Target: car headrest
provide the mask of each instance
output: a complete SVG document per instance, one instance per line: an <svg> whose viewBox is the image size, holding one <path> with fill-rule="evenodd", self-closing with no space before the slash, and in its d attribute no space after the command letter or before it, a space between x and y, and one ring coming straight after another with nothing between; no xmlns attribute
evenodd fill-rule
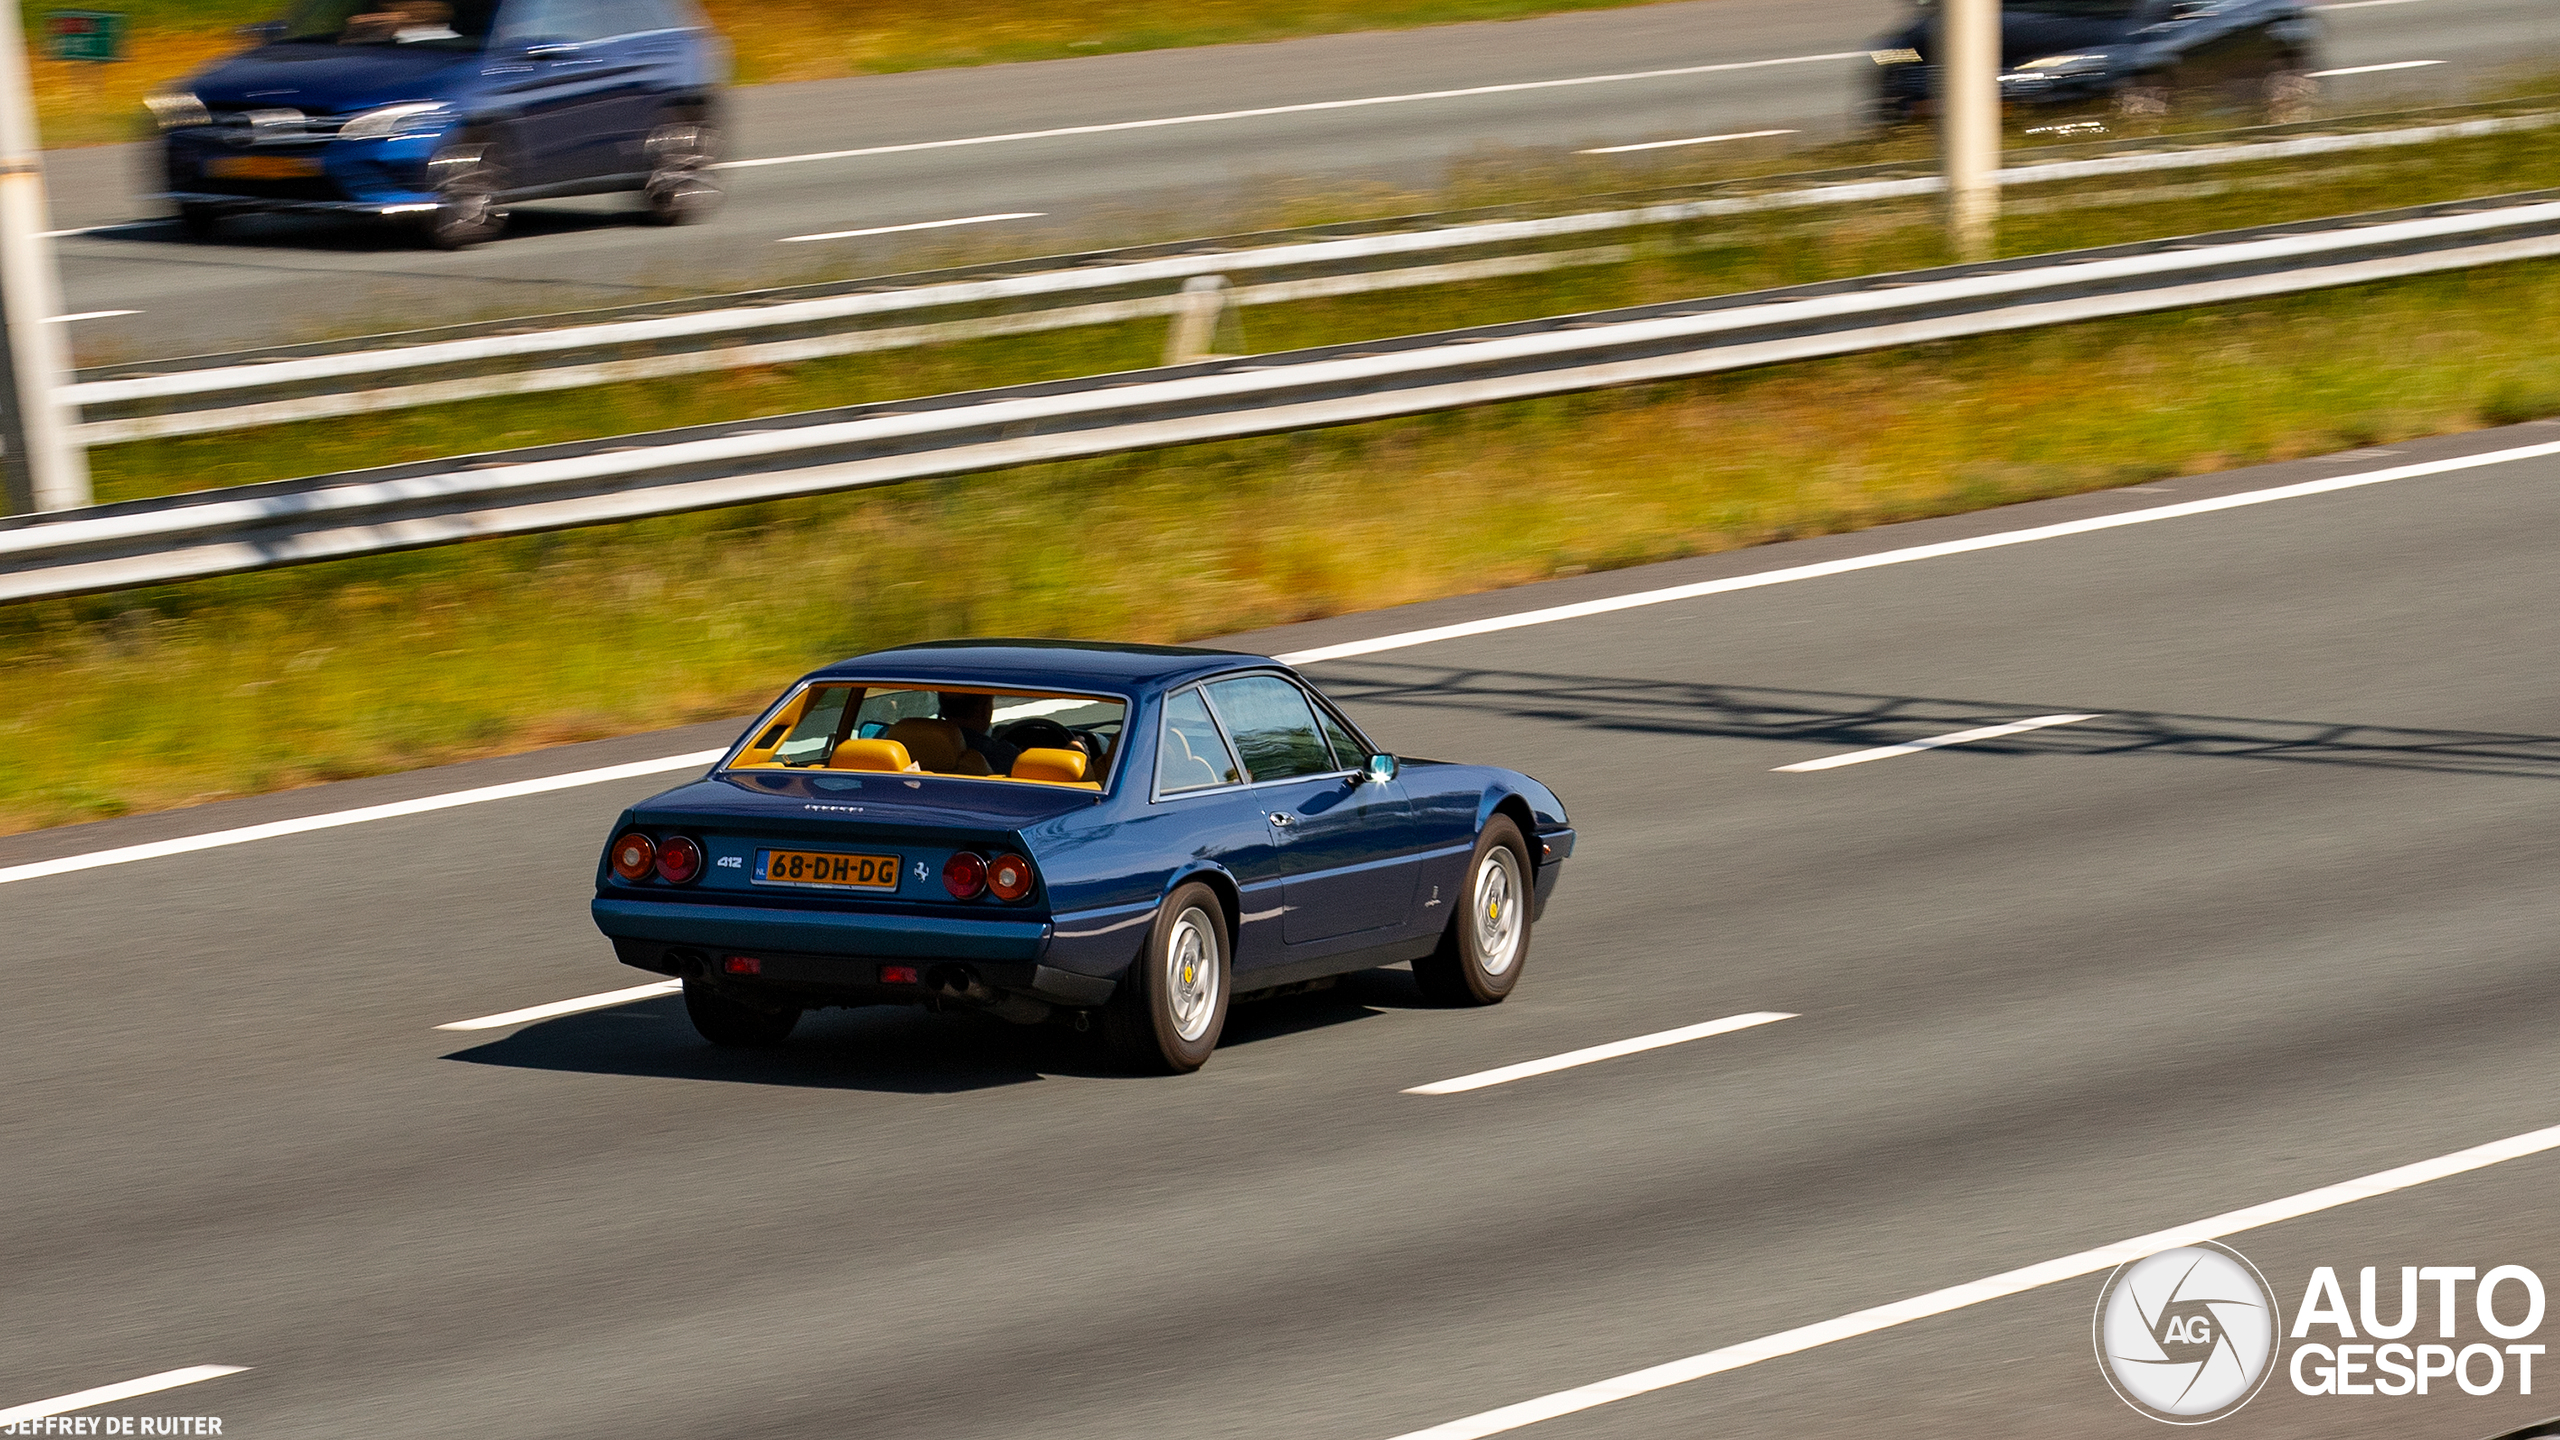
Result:
<svg viewBox="0 0 2560 1440"><path fill-rule="evenodd" d="M963 733L956 723L940 718L914 717L892 723L880 738L901 743L915 762L925 770L938 773L952 773L958 770L967 747Z"/></svg>
<svg viewBox="0 0 2560 1440"><path fill-rule="evenodd" d="M836 747L828 762L828 769L878 772L906 772L918 769L906 747L897 740L880 739L847 739Z"/></svg>
<svg viewBox="0 0 2560 1440"><path fill-rule="evenodd" d="M1060 748L1030 748L1020 752L1009 771L1009 778L1057 783L1083 782L1087 777L1088 757L1080 750Z"/></svg>

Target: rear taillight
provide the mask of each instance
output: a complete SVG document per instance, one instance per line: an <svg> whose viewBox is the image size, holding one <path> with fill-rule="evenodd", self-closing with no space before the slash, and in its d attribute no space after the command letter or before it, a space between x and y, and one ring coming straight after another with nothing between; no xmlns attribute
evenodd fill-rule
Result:
<svg viewBox="0 0 2560 1440"><path fill-rule="evenodd" d="M611 865L615 874L625 882L640 883L652 873L657 861L656 847L647 835L637 832L628 832L614 840L611 852Z"/></svg>
<svg viewBox="0 0 2560 1440"><path fill-rule="evenodd" d="M657 874L668 883L687 884L699 876L703 867L703 852L698 843L688 837L672 836L659 847L655 865Z"/></svg>
<svg viewBox="0 0 2560 1440"><path fill-rule="evenodd" d="M1017 854L1003 854L987 866L986 883L988 890L1000 899L1009 902L1021 900L1029 894L1033 886L1033 872L1029 860Z"/></svg>
<svg viewBox="0 0 2560 1440"><path fill-rule="evenodd" d="M947 891L956 899L964 900L971 899L983 892L987 883L987 865L978 855L965 851L954 854L943 867L942 878Z"/></svg>

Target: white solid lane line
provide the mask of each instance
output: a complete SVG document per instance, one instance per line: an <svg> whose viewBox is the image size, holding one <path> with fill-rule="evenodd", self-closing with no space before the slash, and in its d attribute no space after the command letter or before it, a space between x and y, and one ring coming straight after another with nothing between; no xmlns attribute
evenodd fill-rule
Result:
<svg viewBox="0 0 2560 1440"><path fill-rule="evenodd" d="M1857 51L1692 66L1329 101L1299 103L1239 110L1085 125L722 162L718 168L741 169L1140 130L1176 126L1593 85L1630 82L1864 58L1865 51Z"/></svg>
<svg viewBox="0 0 2560 1440"><path fill-rule="evenodd" d="M1847 753L1776 767L1771 773L1811 773L1917 753L1937 748L1983 741L2055 726L2077 723L2100 717L2095 714L2058 714L2030 718L2019 721L1967 730L1908 742Z"/></svg>
<svg viewBox="0 0 2560 1440"><path fill-rule="evenodd" d="M434 1029L445 1031L474 1031L509 1027L566 1015L607 1008L681 992L681 980L669 980L540 1005L464 1021L441 1024Z"/></svg>
<svg viewBox="0 0 2560 1440"><path fill-rule="evenodd" d="M727 751L709 750L319 815L0 868L0 884L182 854L385 819L428 813L453 807L533 795L664 772L707 767Z"/></svg>
<svg viewBox="0 0 2560 1440"><path fill-rule="evenodd" d="M1797 1017L1792 1012L1753 1012L1581 1049L1543 1059L1519 1063L1407 1089L1400 1093L1420 1095L1445 1095L1467 1092L1513 1081Z"/></svg>
<svg viewBox="0 0 2560 1440"><path fill-rule="evenodd" d="M47 323L67 323L80 321L136 315L145 312L132 309L113 309L60 315L49 317Z"/></svg>
<svg viewBox="0 0 2560 1440"><path fill-rule="evenodd" d="M2309 72L2308 78L2324 78L2423 68L2448 63L2441 60L2414 60L2398 62L2382 63Z"/></svg>
<svg viewBox="0 0 2560 1440"><path fill-rule="evenodd" d="M2559 1125L2257 1205L1970 1282L1484 1412L1399 1436L1395 1440L1476 1440L1680 1384L2103 1271L2150 1254L2274 1224L2560 1148Z"/></svg>
<svg viewBox="0 0 2560 1440"><path fill-rule="evenodd" d="M1614 154L1796 134L1801 132L1791 129L1770 129L1763 130L1603 147L1581 150L1580 154Z"/></svg>
<svg viewBox="0 0 2560 1440"><path fill-rule="evenodd" d="M1935 544L1906 547L1848 559L1792 567L1552 607L1315 648L1274 657L1290 665L1306 665L1673 602L2137 525L2560 454L2560 441L2336 477Z"/></svg>
<svg viewBox="0 0 2560 1440"><path fill-rule="evenodd" d="M1545 608L1282 654L1274 658L1291 665L1306 665L1731 592L2239 508L2367 486L2560 455L2560 441L2348 475L1936 544L1906 547L1863 556ZM725 751L701 752L343 812L0 868L0 884L185 853L268 838L710 764Z"/></svg>
<svg viewBox="0 0 2560 1440"><path fill-rule="evenodd" d="M219 1365L198 1365L0 1410L0 1426L40 1419L242 1372L251 1367Z"/></svg>
<svg viewBox="0 0 2560 1440"><path fill-rule="evenodd" d="M800 243L909 232L1041 217L1047 212L1009 212L951 219L785 237L777 243Z"/></svg>

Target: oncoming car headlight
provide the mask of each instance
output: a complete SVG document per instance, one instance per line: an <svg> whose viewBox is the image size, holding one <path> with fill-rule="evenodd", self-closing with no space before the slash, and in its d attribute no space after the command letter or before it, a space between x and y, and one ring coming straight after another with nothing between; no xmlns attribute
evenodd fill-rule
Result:
<svg viewBox="0 0 2560 1440"><path fill-rule="evenodd" d="M169 92L145 96L144 104L161 131L208 124L212 121L209 109L199 97L190 92Z"/></svg>
<svg viewBox="0 0 2560 1440"><path fill-rule="evenodd" d="M448 108L442 102L408 102L380 107L358 115L346 123L337 133L339 139L354 140L384 138L400 134L414 134L432 128Z"/></svg>

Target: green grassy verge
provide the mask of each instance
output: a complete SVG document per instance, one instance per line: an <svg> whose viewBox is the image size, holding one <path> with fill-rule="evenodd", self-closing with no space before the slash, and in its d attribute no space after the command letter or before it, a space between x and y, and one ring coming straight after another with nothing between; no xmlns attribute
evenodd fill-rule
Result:
<svg viewBox="0 0 2560 1440"><path fill-rule="evenodd" d="M2128 319L1313 433L1039 467L958 481L419 552L0 612L0 828L25 828L741 712L812 662L919 636L1004 632L1173 640L1596 569L2560 413L2560 263L2534 262L2240 306ZM1393 525L1343 524L1350 515L1395 515Z"/></svg>
<svg viewBox="0 0 2560 1440"><path fill-rule="evenodd" d="M850 6L828 0L704 0L712 20L734 47L739 84L754 84L1390 29L1624 6L1641 0L1186 0L1069 0L1037 6L1014 0L945 0L941 4L886 3ZM43 136L55 147L134 139L141 97L242 46L236 27L272 17L286 8L281 0L125 0L113 7L128 16L127 59L106 65L43 60L38 37L42 8L24 10Z"/></svg>

